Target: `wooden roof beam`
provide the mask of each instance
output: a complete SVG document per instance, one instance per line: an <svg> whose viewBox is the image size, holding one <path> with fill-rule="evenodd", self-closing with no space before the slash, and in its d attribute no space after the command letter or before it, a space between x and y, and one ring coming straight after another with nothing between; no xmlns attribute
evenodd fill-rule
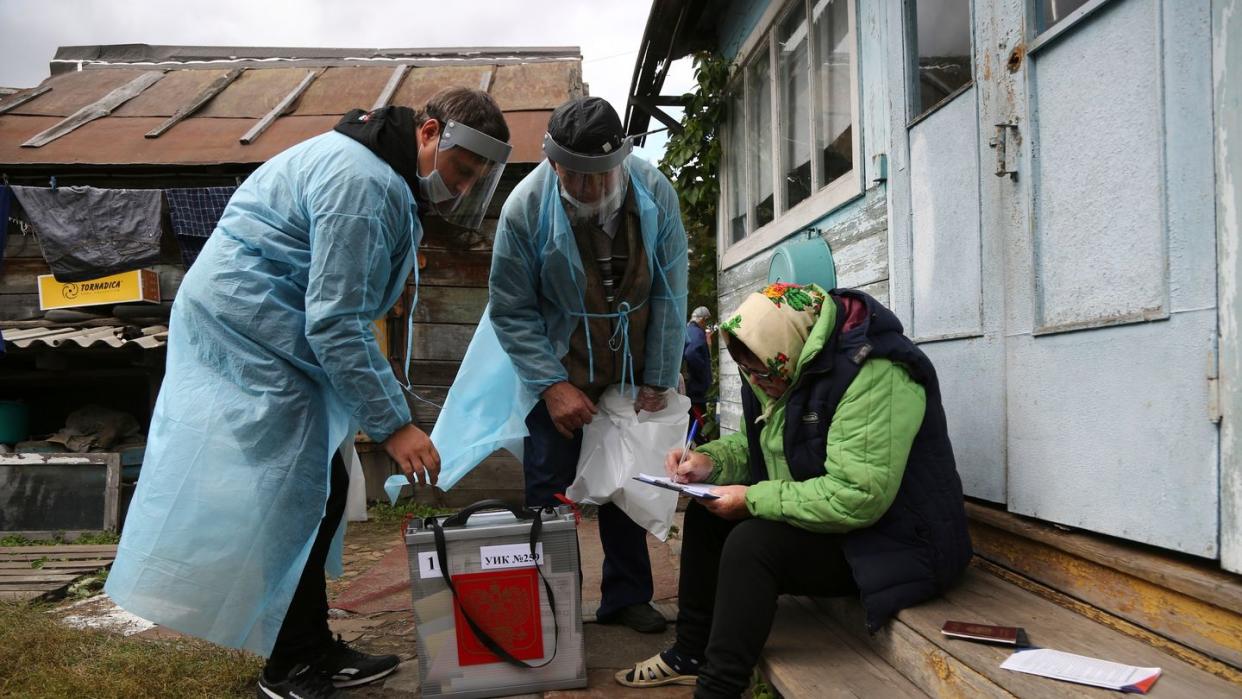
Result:
<svg viewBox="0 0 1242 699"><path fill-rule="evenodd" d="M51 85L42 85L28 91L24 94L0 108L0 114L6 113L17 107L30 101L39 96L52 90Z"/></svg>
<svg viewBox="0 0 1242 699"><path fill-rule="evenodd" d="M629 100L630 104L636 107L646 114L660 121L673 134L681 133L682 129L680 122L665 112L657 106L653 98L645 96L632 95Z"/></svg>
<svg viewBox="0 0 1242 699"><path fill-rule="evenodd" d="M241 144L250 145L278 118L290 109L297 100L317 77L322 73L323 69L308 72L301 82L253 127L239 139Z"/></svg>
<svg viewBox="0 0 1242 699"><path fill-rule="evenodd" d="M410 69L410 65L406 64L402 64L395 67L388 81L372 106L370 111L374 111L388 106L400 85Z"/></svg>
<svg viewBox="0 0 1242 699"><path fill-rule="evenodd" d="M116 88L100 99L81 108L73 114L21 144L24 147L40 147L94 120L107 116L118 107L141 93L163 77L165 71L144 71L143 74L126 84Z"/></svg>
<svg viewBox="0 0 1242 699"><path fill-rule="evenodd" d="M224 75L219 77L206 87L187 105L179 109L164 122L145 134L145 138L157 138L182 120L194 114L239 77L246 68L234 68Z"/></svg>

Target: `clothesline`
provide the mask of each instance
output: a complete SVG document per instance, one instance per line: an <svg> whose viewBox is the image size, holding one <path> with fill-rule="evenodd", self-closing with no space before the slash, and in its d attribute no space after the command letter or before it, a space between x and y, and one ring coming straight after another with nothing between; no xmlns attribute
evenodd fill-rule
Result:
<svg viewBox="0 0 1242 699"><path fill-rule="evenodd" d="M165 211L180 249L183 263L188 270L215 228L236 186L137 189L58 186L57 177L51 176L48 187L9 186L6 181L2 188L4 208L10 204L10 189L23 214L18 220L23 229L29 224L39 236L44 258L59 281L79 281L138 268L158 262ZM3 218L7 231L9 216Z"/></svg>

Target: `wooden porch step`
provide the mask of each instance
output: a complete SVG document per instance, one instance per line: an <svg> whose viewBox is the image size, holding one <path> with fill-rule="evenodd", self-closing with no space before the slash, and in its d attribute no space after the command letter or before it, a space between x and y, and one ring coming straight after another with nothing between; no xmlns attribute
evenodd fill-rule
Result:
<svg viewBox="0 0 1242 699"><path fill-rule="evenodd" d="M976 556L1125 621L1242 671L1242 576L1222 571L1214 563L1096 534L1068 530L986 505L967 503L967 509Z"/></svg>
<svg viewBox="0 0 1242 699"><path fill-rule="evenodd" d="M882 658L877 651L842 628L817 607L812 599L798 597L781 597L775 624L767 642L759 667L764 678L786 699L865 699L880 697L887 699L924 698L928 696Z"/></svg>
<svg viewBox="0 0 1242 699"><path fill-rule="evenodd" d="M866 644L919 688L935 697L1036 697L1040 698L1115 697L1115 692L1000 669L1000 664L1012 653L1010 649L948 638L939 632L946 619L1025 627L1033 645L1134 665L1162 667L1163 674L1149 695L1157 699L1187 697L1206 698L1242 696L1242 682L1212 674L1156 647L1090 619L987 572L973 565L960 583L944 597L901 612L886 628L873 635L866 634L861 606L855 599L815 599L815 606L858 641Z"/></svg>

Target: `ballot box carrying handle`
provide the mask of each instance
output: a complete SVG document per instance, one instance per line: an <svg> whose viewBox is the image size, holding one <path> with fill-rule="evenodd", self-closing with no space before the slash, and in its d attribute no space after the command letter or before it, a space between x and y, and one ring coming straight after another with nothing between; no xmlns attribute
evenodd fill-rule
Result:
<svg viewBox="0 0 1242 699"><path fill-rule="evenodd" d="M534 670L548 665L555 659L559 644L559 621L557 617L555 597L551 586L544 575L537 553L537 547L542 529L542 513L540 509L523 509L500 500L494 499L476 502L444 520L443 525L436 517L430 517L426 520L434 534L438 560L442 577L452 594L463 616L473 633L488 650L511 665ZM464 526L471 515L484 509L505 509L519 519L531 521L529 542L531 557L545 589L554 624L554 647L552 655L542 663L532 664L516 658L506 650L478 625L461 601L448 571L447 549L443 527Z"/></svg>
<svg viewBox="0 0 1242 699"><path fill-rule="evenodd" d="M474 503L464 508L460 511L444 519L442 527L456 527L465 526L472 515L481 511L499 509L508 511L520 520L534 519L536 528L541 524L541 512L537 509L528 509L522 508L500 499L486 499Z"/></svg>

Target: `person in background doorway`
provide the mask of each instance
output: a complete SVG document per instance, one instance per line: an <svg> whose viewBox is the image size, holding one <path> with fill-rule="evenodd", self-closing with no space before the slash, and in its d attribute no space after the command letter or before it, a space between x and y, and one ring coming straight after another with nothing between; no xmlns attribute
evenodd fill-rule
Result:
<svg viewBox="0 0 1242 699"><path fill-rule="evenodd" d="M713 372L707 327L712 315L706 307L700 306L693 311L686 327L686 338L683 356L686 394L691 400L690 425L698 424L699 428L696 432L695 443L701 445L707 441L702 429L706 416L707 397L712 385Z"/></svg>

